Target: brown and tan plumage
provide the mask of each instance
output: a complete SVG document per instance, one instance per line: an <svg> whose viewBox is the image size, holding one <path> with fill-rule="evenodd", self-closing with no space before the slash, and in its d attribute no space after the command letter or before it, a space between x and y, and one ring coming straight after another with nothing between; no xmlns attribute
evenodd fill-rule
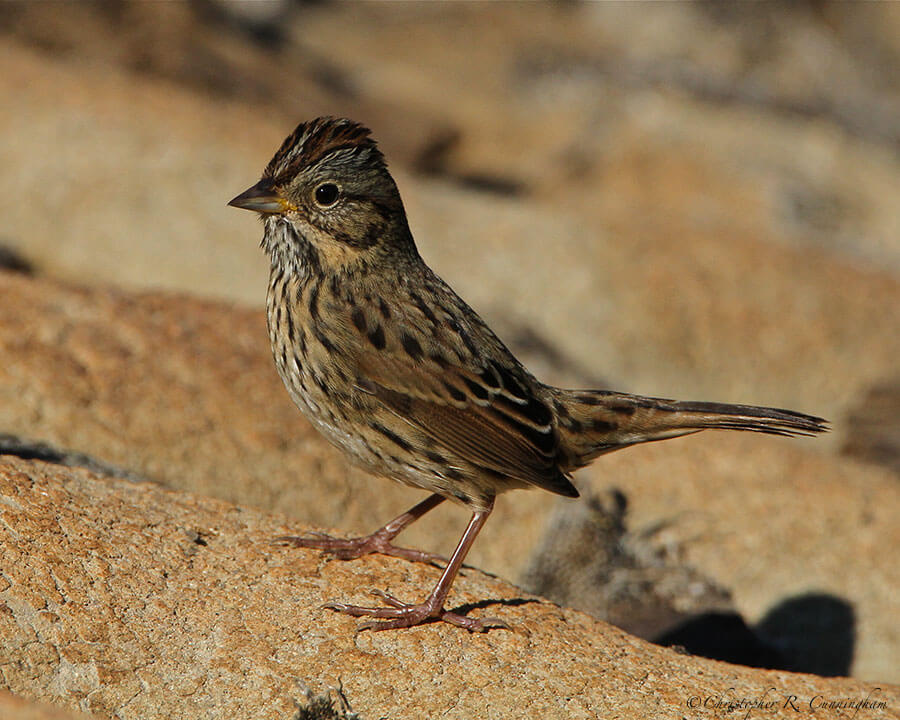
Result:
<svg viewBox="0 0 900 720"><path fill-rule="evenodd" d="M402 529L447 498L470 507L473 517L434 590L422 604L408 605L380 592L388 607L370 608L334 603L331 608L353 615L384 619L365 626L376 629L407 627L437 618L473 630L484 630L492 623L444 611L444 603L457 572L500 491L532 486L570 497L578 496L569 474L602 454L639 443L675 437L707 429L738 429L782 435L811 435L825 430L823 419L786 410L702 402L679 402L606 391L572 391L544 385L533 377L464 301L421 260L413 241L398 190L368 130L351 120L320 118L296 127L269 163L260 181L229 204L261 213L265 225L262 246L272 261L267 306L269 334L277 368L292 398L309 420L353 461L372 472L430 491L433 495L370 536L346 540L323 536L283 539L297 546L320 548L347 560L376 551L420 561L434 561L436 556L395 546L390 542Z"/></svg>

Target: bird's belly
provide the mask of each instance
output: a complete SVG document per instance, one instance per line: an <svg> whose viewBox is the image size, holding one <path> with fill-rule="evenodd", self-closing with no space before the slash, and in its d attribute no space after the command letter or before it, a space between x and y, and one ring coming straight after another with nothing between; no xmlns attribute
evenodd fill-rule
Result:
<svg viewBox="0 0 900 720"><path fill-rule="evenodd" d="M296 372L295 369L283 369L276 359L279 374L292 400L314 427L332 443L352 456L365 456L370 452L361 434L355 431L356 424L348 417L352 409L348 403L341 403L337 388L326 397L325 390L317 387L309 374Z"/></svg>
<svg viewBox="0 0 900 720"><path fill-rule="evenodd" d="M383 476L410 486L440 494L455 502L467 505L477 504L484 493L471 494L456 481L448 479L445 467L420 460L412 461L399 452L389 452L385 450L382 440L372 428L376 413L374 408L368 408L365 397L361 403L340 402L340 394L329 393L327 397L322 389L307 381L301 386L297 381L297 376L283 371L276 358L279 373L293 401L309 421L331 444L340 449L353 464L375 475Z"/></svg>
<svg viewBox="0 0 900 720"><path fill-rule="evenodd" d="M342 450L354 464L372 473L387 476L414 486L430 489L429 482L421 481L401 459L384 454L371 442L372 434L370 423L371 411L365 407L365 403L351 402L352 388L321 388L311 377L315 374L310 372L302 373L303 382L298 382L302 375L293 368L283 368L276 356L277 369L292 400L317 431L333 445Z"/></svg>

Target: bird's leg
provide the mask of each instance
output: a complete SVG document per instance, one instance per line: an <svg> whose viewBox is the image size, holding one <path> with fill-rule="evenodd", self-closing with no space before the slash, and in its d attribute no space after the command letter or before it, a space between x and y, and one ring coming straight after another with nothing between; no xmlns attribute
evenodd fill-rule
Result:
<svg viewBox="0 0 900 720"><path fill-rule="evenodd" d="M483 632L492 627L507 627L502 621L490 618L482 619L471 618L444 610L444 605L455 578L471 546L491 511L492 503L486 510L474 512L458 545L434 588L425 601L420 604L407 604L382 591L372 592L390 607L372 608L333 602L327 603L325 607L340 612L359 617L384 618L384 621L373 620L362 624L359 629L383 630L412 627L434 620L444 621L474 632Z"/></svg>
<svg viewBox="0 0 900 720"><path fill-rule="evenodd" d="M342 560L352 560L367 554L377 553L399 557L412 561L432 564L446 562L446 559L439 555L418 550L398 547L392 544L391 540L412 523L440 504L445 499L441 495L433 494L406 512L398 516L370 535L356 538L335 538L320 532L308 537L290 536L282 536L275 538L275 542L300 547L320 549Z"/></svg>

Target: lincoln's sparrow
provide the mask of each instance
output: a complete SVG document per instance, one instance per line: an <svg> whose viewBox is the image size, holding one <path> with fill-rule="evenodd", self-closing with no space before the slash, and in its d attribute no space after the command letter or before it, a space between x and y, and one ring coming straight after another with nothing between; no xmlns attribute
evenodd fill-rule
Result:
<svg viewBox="0 0 900 720"><path fill-rule="evenodd" d="M822 419L786 410L702 402L679 402L608 391L572 391L544 385L533 377L465 302L423 262L416 249L397 188L368 129L347 119L320 118L298 126L270 161L259 182L229 203L261 214L264 225L262 244L272 263L267 302L269 335L277 369L293 400L320 432L364 469L434 493L369 537L345 540L323 536L282 539L297 546L319 548L347 560L375 551L421 561L434 561L438 556L394 546L391 541L399 532L447 498L467 506L474 514L437 584L423 604L407 604L379 591L387 607L369 608L331 602L330 608L352 615L386 619L365 624L372 629L410 627L436 618L472 630L483 631L493 623L445 611L445 599L467 552L490 513L497 494L510 489L535 486L570 498L579 496L569 474L600 455L638 443L669 438L713 428L747 430L780 435L814 434L826 429Z"/></svg>

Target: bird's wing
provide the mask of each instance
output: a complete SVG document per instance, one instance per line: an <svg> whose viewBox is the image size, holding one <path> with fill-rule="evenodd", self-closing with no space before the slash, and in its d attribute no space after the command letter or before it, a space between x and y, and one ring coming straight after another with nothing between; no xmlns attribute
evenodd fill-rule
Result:
<svg viewBox="0 0 900 720"><path fill-rule="evenodd" d="M441 323L431 322L412 307L394 308L391 323L380 323L373 331L373 317L353 323L367 339L375 331L377 342L363 342L357 345L358 388L376 398L400 419L419 429L436 443L476 468L526 482L560 494L577 497L577 491L558 467L559 438L553 413L538 384L477 317L461 319L459 312Z"/></svg>

